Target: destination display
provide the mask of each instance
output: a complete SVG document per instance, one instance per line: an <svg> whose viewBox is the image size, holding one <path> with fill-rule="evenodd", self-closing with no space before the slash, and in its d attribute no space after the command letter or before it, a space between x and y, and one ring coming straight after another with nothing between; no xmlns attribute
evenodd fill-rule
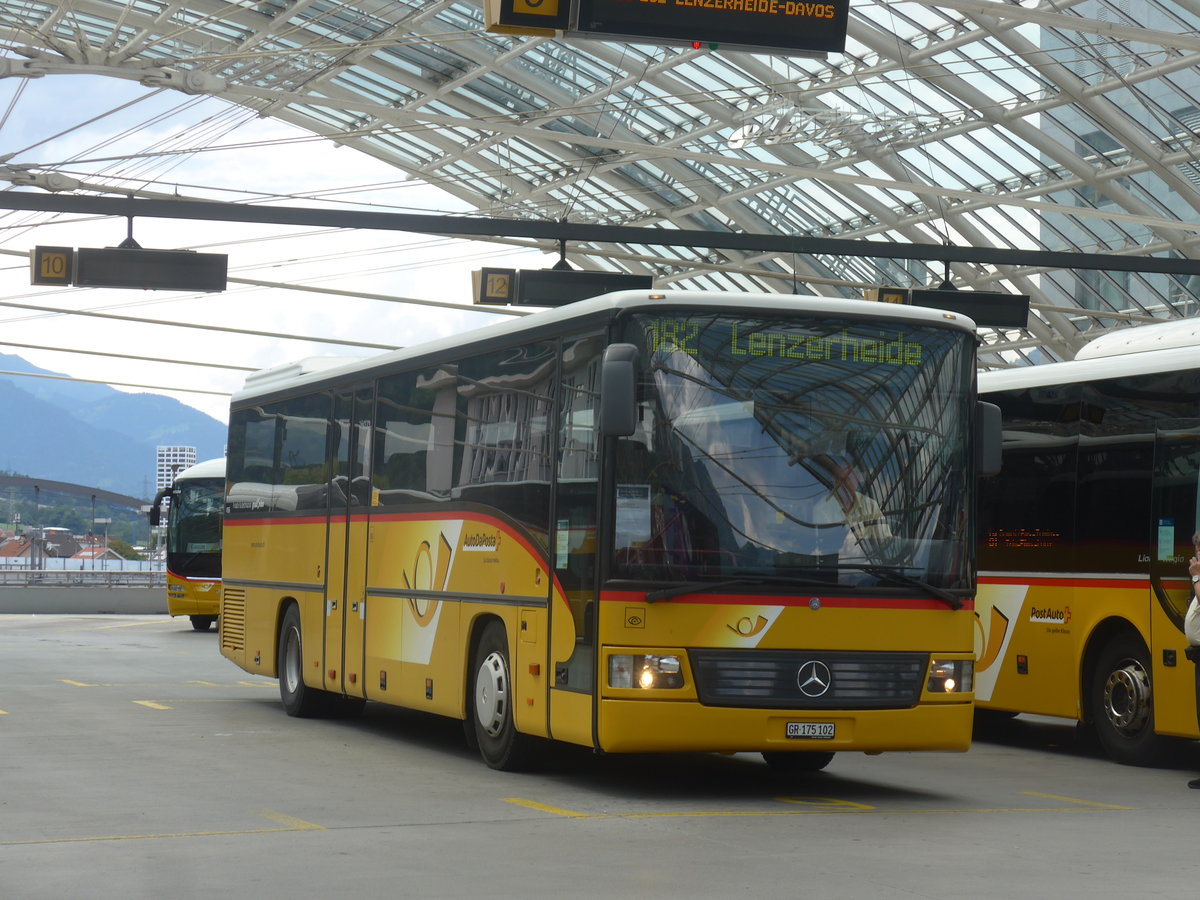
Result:
<svg viewBox="0 0 1200 900"><path fill-rule="evenodd" d="M729 48L804 53L841 52L845 47L850 0L820 0L814 3L803 0L578 0L578 15L573 31L583 36L644 38L675 42L688 41Z"/></svg>
<svg viewBox="0 0 1200 900"><path fill-rule="evenodd" d="M651 352L681 352L693 356L743 356L814 361L830 360L857 363L920 367L923 362L923 344L903 330L864 330L855 332L845 327L819 333L787 327L770 327L762 321L714 320L708 319L656 317L646 321L647 344Z"/></svg>

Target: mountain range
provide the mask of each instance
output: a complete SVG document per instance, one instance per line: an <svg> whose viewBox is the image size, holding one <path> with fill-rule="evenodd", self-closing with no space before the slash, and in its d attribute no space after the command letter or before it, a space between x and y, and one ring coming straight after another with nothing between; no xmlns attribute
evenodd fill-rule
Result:
<svg viewBox="0 0 1200 900"><path fill-rule="evenodd" d="M174 399L155 394L121 392L104 385L36 377L0 375L0 409L5 427L0 428L0 469L20 475L69 482L149 499L155 492L156 446L179 445L196 447L198 461L224 455L227 430L225 424ZM68 377L36 367L16 355L0 354L0 371L38 375Z"/></svg>

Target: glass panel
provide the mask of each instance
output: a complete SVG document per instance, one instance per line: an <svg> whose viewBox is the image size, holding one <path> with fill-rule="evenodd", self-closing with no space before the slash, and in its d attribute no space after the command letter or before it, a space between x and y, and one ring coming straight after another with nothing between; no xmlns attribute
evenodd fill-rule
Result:
<svg viewBox="0 0 1200 900"><path fill-rule="evenodd" d="M222 519L224 503L224 478L177 482L172 494L169 509L168 545L167 549L169 570L179 575L190 577L221 577L221 561Z"/></svg>
<svg viewBox="0 0 1200 900"><path fill-rule="evenodd" d="M779 574L810 577L821 573L844 583L885 583L880 567L925 579L943 587L966 588L972 550L967 547L966 422L971 421L967 390L972 354L965 335L942 329L835 319L738 318L722 315L638 317L625 339L640 345L644 368L639 430L633 437L617 442L615 576L674 580L708 576Z"/></svg>
<svg viewBox="0 0 1200 900"><path fill-rule="evenodd" d="M1001 407L1004 423L1004 450L1003 469L996 477L980 479L980 567L985 570L1038 572L1047 571L1074 571L1076 466L1079 435L1080 385L1052 385L985 395L984 399Z"/></svg>
<svg viewBox="0 0 1200 900"><path fill-rule="evenodd" d="M498 509L526 527L529 537L544 550L548 546L549 530L552 431L548 420L556 370L556 347L551 343L540 343L496 352L464 361L459 367L458 387L461 445L453 498Z"/></svg>

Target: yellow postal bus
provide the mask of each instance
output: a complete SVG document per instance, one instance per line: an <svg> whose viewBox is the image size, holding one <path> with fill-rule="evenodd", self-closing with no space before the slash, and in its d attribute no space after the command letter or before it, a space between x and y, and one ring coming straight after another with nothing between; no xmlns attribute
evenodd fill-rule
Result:
<svg viewBox="0 0 1200 900"><path fill-rule="evenodd" d="M221 536L225 486L225 459L219 458L199 463L179 473L170 488L160 491L150 509L150 525L159 526L161 519L161 504L164 498L169 498L166 533L166 559L168 612L172 616L188 616L195 631L207 631L219 615L221 594Z"/></svg>
<svg viewBox="0 0 1200 900"><path fill-rule="evenodd" d="M369 699L463 719L468 740L494 768L518 767L550 740L603 751L756 751L781 768L817 769L842 750L965 750L972 726L974 548L973 511L978 445L974 323L952 314L865 302L773 295L627 292L574 304L471 333L316 372L285 368L252 376L231 404L221 640L222 653L249 672L278 677L283 705L293 716L356 711Z"/></svg>
<svg viewBox="0 0 1200 900"><path fill-rule="evenodd" d="M1150 763L1159 757L1169 737L1198 738L1193 664L1186 660L1182 621L1192 594L1187 567L1200 508L1200 363L1196 322L1187 320L1113 332L1084 347L1073 361L980 375L981 396L1003 410L1003 470L981 488L976 698L980 709L1062 717L1086 724L1111 758L1128 763Z"/></svg>

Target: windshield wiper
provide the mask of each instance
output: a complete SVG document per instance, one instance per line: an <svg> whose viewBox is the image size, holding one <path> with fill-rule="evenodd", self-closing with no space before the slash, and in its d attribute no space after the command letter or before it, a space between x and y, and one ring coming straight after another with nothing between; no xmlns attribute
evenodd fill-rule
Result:
<svg viewBox="0 0 1200 900"><path fill-rule="evenodd" d="M958 596L944 589L935 586L923 580L884 566L864 564L838 564L837 569L853 569L862 571L881 579L897 585L917 588L936 598L941 600L953 609L958 610L963 607L963 602Z"/></svg>
<svg viewBox="0 0 1200 900"><path fill-rule="evenodd" d="M788 576L756 575L746 575L740 577L711 582L687 582L648 592L646 596L646 603L653 603L683 595L702 592L714 592L724 588L742 586L759 586L765 584L781 584L829 587L829 581Z"/></svg>

